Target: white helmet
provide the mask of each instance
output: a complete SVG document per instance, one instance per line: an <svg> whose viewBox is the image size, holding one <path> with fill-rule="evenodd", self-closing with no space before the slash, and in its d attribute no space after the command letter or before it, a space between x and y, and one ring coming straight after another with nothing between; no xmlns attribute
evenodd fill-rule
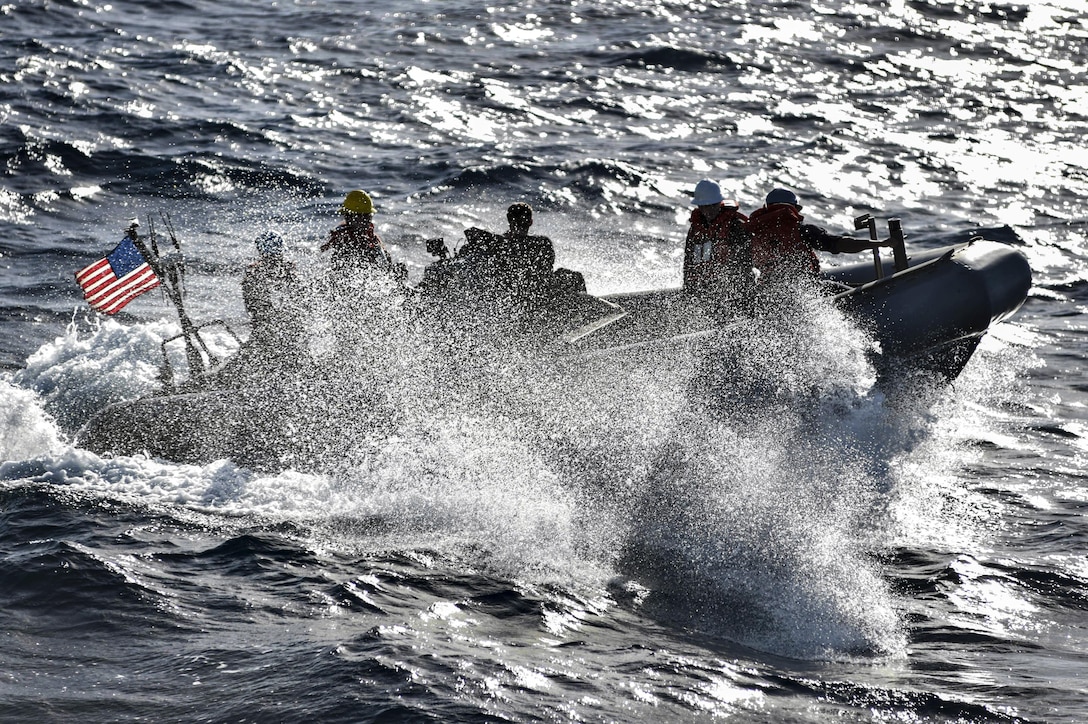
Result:
<svg viewBox="0 0 1088 724"><path fill-rule="evenodd" d="M693 205L698 206L717 204L725 200L721 190L719 184L709 179L703 179L697 183L694 192Z"/></svg>
<svg viewBox="0 0 1088 724"><path fill-rule="evenodd" d="M257 247L260 254L266 256L274 256L283 254L284 240L277 232L268 231L257 237L255 241Z"/></svg>

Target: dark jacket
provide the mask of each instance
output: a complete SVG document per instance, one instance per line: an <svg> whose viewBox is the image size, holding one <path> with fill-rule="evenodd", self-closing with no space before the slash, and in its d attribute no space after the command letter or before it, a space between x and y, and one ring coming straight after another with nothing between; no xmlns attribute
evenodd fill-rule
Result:
<svg viewBox="0 0 1088 724"><path fill-rule="evenodd" d="M513 286L540 286L550 281L555 261L554 247L550 239L545 236L509 233L504 234L500 254L496 257Z"/></svg>
<svg viewBox="0 0 1088 724"><path fill-rule="evenodd" d="M253 346L283 352L290 352L300 345L303 335L298 279L294 264L278 256L265 256L246 268L242 282L243 302L251 320L251 332L250 341Z"/></svg>
<svg viewBox="0 0 1088 724"><path fill-rule="evenodd" d="M465 231L467 242L457 253L457 258L464 261L472 271L471 282L494 293L518 296L523 296L541 291L551 282L555 258L554 248L551 240L544 236L521 234L510 232L500 235L476 228Z"/></svg>

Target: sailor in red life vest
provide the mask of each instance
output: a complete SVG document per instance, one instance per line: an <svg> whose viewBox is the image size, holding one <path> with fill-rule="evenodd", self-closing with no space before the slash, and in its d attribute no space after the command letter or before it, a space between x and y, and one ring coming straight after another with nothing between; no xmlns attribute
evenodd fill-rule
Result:
<svg viewBox="0 0 1088 724"><path fill-rule="evenodd" d="M735 202L725 200L718 184L708 179L702 179L695 187L690 223L685 242L683 265L683 286L686 291L697 293L711 291L741 290L752 282L751 269L750 235L745 227L746 217L739 211Z"/></svg>
<svg viewBox="0 0 1088 724"><path fill-rule="evenodd" d="M332 266L342 269L362 269L376 267L389 270L392 266L391 258L375 231L373 220L374 208L371 197L365 192L360 190L354 190L348 193L338 212L344 217L341 225L333 229L328 240L320 247L321 251L332 250Z"/></svg>
<svg viewBox="0 0 1088 724"><path fill-rule="evenodd" d="M800 214L801 206L795 193L785 188L776 188L769 193L764 206L752 212L745 225L752 236L752 263L760 274L760 282L808 276L814 278L820 273L820 263L814 251L823 251L835 254L866 251L883 244L832 234L818 226L803 223L804 217Z"/></svg>

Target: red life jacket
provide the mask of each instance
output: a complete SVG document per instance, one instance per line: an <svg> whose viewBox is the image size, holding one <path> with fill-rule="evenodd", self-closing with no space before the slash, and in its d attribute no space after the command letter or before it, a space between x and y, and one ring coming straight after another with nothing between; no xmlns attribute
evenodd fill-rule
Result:
<svg viewBox="0 0 1088 724"><path fill-rule="evenodd" d="M683 270L683 284L685 289L693 290L711 286L724 278L733 256L737 251L734 246L744 239L738 239L733 221L739 221L741 229L748 218L735 207L722 205L717 215L708 221L698 207L692 211L689 228L685 243Z"/></svg>
<svg viewBox="0 0 1088 724"><path fill-rule="evenodd" d="M752 235L752 262L763 278L798 272L818 274L820 268L818 259L814 251L801 240L800 228L803 217L795 207L789 204L779 203L757 209L749 217L746 227Z"/></svg>
<svg viewBox="0 0 1088 724"><path fill-rule="evenodd" d="M392 260L375 231L373 221L367 217L348 220L331 231L329 239L320 247L321 251L332 249L332 264L364 268L371 265L389 266Z"/></svg>

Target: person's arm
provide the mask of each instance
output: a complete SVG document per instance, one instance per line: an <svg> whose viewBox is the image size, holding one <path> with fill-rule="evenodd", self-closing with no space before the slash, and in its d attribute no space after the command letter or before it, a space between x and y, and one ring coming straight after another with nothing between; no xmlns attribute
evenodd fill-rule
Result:
<svg viewBox="0 0 1088 724"><path fill-rule="evenodd" d="M730 257L732 267L739 280L743 283L749 283L753 281L752 243L753 235L747 229L741 219L735 219L731 224L729 230L729 244L731 248Z"/></svg>
<svg viewBox="0 0 1088 724"><path fill-rule="evenodd" d="M551 240L547 237L541 237L539 259L541 267L541 271L545 274L550 274L554 268L555 264L555 255L554 246Z"/></svg>
<svg viewBox="0 0 1088 724"><path fill-rule="evenodd" d="M371 234L373 246L378 261L386 265L391 267L393 263L393 260L391 255L378 235L372 229Z"/></svg>
<svg viewBox="0 0 1088 724"><path fill-rule="evenodd" d="M269 315L270 307L267 270L254 263L246 268L241 285L244 307L251 320L251 324L256 324L265 321Z"/></svg>
<svg viewBox="0 0 1088 724"><path fill-rule="evenodd" d="M853 253L866 251L878 246L888 246L882 242L875 243L868 239L858 239L847 236L832 234L820 227L810 224L803 224L800 228L801 240L812 249L836 254L843 253Z"/></svg>
<svg viewBox="0 0 1088 724"><path fill-rule="evenodd" d="M693 256L695 237L696 233L694 225L689 225L685 240L682 261L682 283L684 287L688 287L693 281L694 269L694 254Z"/></svg>
<svg viewBox="0 0 1088 724"><path fill-rule="evenodd" d="M254 275L251 267L247 267L243 275L241 286L242 295L244 308L251 317L254 316L254 309L256 305L257 293Z"/></svg>
<svg viewBox="0 0 1088 724"><path fill-rule="evenodd" d="M336 245L339 241L341 235L338 233L338 229L333 229L330 233L328 240L319 247L319 251L324 252Z"/></svg>

